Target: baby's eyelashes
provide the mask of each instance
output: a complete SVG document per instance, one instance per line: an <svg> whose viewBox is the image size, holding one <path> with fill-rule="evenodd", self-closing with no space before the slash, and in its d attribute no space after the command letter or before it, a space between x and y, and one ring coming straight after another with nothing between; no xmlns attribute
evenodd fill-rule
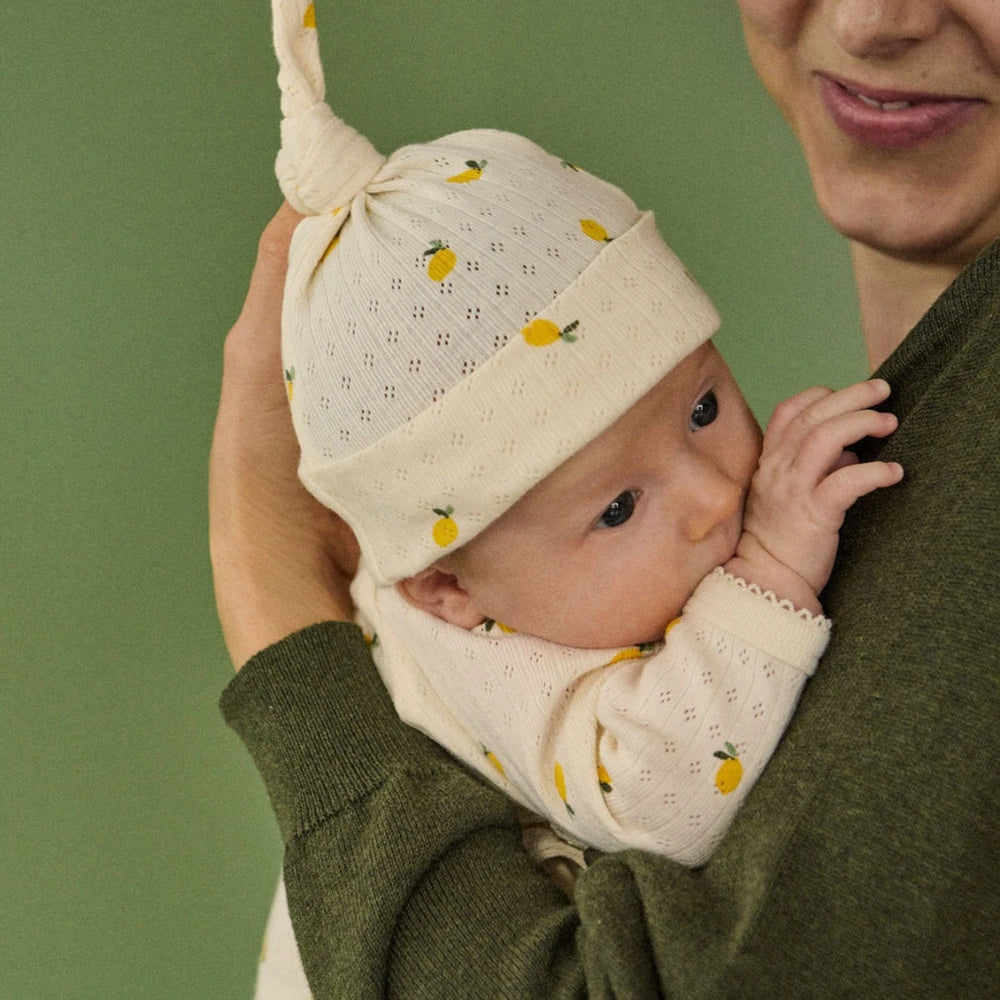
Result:
<svg viewBox="0 0 1000 1000"><path fill-rule="evenodd" d="M601 528L611 528L620 526L629 520L634 512L639 495L637 490L627 490L618 495L608 506L599 518L596 527Z"/></svg>
<svg viewBox="0 0 1000 1000"><path fill-rule="evenodd" d="M690 426L692 430L702 429L714 422L718 415L719 409L718 401L714 391L709 391L703 395L695 405L690 416Z"/></svg>

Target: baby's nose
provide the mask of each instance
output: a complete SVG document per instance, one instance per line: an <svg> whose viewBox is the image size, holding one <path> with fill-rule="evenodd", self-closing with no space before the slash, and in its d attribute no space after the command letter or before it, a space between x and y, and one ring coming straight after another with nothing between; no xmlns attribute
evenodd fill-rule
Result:
<svg viewBox="0 0 1000 1000"><path fill-rule="evenodd" d="M685 535L690 541L698 542L710 535L717 526L726 523L739 514L744 496L743 484L721 470L711 466L702 467L688 481L686 491L686 509L682 520Z"/></svg>

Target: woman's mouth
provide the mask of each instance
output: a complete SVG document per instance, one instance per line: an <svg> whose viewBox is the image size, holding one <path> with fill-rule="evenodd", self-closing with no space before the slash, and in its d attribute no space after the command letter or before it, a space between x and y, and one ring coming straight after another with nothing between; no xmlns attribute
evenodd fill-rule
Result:
<svg viewBox="0 0 1000 1000"><path fill-rule="evenodd" d="M887 150L899 150L915 147L950 134L961 126L985 104L981 100L960 96L929 94L869 87L841 78L818 74L820 94L827 111L838 128L848 136L861 144Z"/></svg>

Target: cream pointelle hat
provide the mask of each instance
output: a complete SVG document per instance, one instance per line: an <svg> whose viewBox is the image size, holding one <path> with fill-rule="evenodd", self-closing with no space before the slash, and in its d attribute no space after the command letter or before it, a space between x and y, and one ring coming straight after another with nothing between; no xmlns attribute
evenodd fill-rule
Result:
<svg viewBox="0 0 1000 1000"><path fill-rule="evenodd" d="M650 212L641 212L621 190L548 153L521 136L493 130L466 131L399 150L386 159L326 106L312 2L272 0L284 121L276 171L285 197L306 217L292 240L283 311L283 361L295 428L301 447L300 477L310 492L352 525L376 584L410 576L475 536L534 485L606 428L718 328L716 310L659 236Z"/></svg>

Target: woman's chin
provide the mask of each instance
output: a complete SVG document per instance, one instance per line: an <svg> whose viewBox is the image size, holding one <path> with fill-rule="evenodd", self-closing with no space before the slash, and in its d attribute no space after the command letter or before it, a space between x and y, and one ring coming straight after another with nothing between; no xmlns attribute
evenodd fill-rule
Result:
<svg viewBox="0 0 1000 1000"><path fill-rule="evenodd" d="M848 239L892 257L961 267L973 260L1000 233L1000 205L991 214L982 206L970 206L956 193L946 192L935 197L925 186L909 185L904 181L867 177L822 177L814 173L813 178L820 209L832 227ZM885 190L890 184L894 189L891 195Z"/></svg>

